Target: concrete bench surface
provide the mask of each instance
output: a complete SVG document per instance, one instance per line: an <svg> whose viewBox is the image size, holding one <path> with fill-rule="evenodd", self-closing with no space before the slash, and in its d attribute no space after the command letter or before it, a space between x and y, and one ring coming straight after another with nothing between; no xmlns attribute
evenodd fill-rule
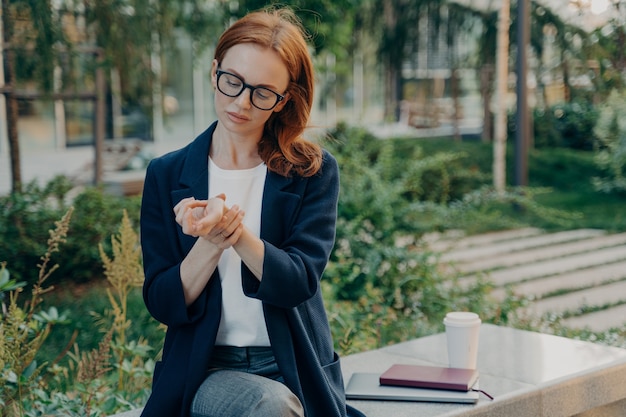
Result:
<svg viewBox="0 0 626 417"><path fill-rule="evenodd" d="M430 417L476 416L493 417L513 416L520 417L626 417L626 349L622 349L549 335L498 326L483 324L480 333L478 368L480 372L479 387L496 398L492 401L481 394L478 403L473 405L419 402L385 401L348 401L370 417L407 417L411 416ZM370 372L381 373L395 363L431 365L447 365L447 351L445 334L442 333L370 351L342 357L342 366L346 384L354 372ZM140 409L118 414L114 417L139 417Z"/></svg>

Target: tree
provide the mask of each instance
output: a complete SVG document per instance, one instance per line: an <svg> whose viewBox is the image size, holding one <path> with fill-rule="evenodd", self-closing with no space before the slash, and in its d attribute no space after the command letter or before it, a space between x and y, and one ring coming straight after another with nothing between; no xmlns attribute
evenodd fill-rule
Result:
<svg viewBox="0 0 626 417"><path fill-rule="evenodd" d="M450 80L451 86L451 93L454 105L454 116L453 120L455 140L461 140L459 122L461 109L460 108L460 90L459 86L460 82L458 75L458 69L462 64L463 60L467 61L467 57L460 56L458 44L463 34L471 33L475 26L475 19L467 18L474 13L469 13L467 8L456 3L452 3L447 6L446 33L446 42L448 54L448 62L451 67L451 76Z"/></svg>
<svg viewBox="0 0 626 417"><path fill-rule="evenodd" d="M602 192L622 195L626 194L626 121L623 116L626 109L626 93L614 91L609 94L606 101L600 108L600 116L595 127L595 133L599 140L599 148L596 153L596 164L601 170L601 176L592 179L595 188Z"/></svg>
<svg viewBox="0 0 626 417"><path fill-rule="evenodd" d="M8 136L11 167L11 186L13 192L21 191L22 183L19 142L17 129L18 107L17 91L19 82L30 77L38 78L41 90L45 93L51 92L53 85L53 74L57 60L53 52L52 46L66 43L58 21L54 19L50 0L16 0L12 1L2 0L3 37L5 44L2 50L7 54L4 60L4 69L7 91L6 95L7 111Z"/></svg>
<svg viewBox="0 0 626 417"><path fill-rule="evenodd" d="M223 27L224 18L219 8L219 3L199 0L87 0L85 11L88 42L102 48L105 58L105 70L109 74L108 85L119 91L120 107L130 109L139 109L143 114L152 115L153 105L160 109L160 94L153 98L153 91L161 92L162 76L160 70L166 51L174 49L176 41L175 31L180 28L187 32L193 41L196 52L199 53L216 40Z"/></svg>
<svg viewBox="0 0 626 417"><path fill-rule="evenodd" d="M358 0L294 0L287 3L301 20L303 25L311 36L311 41L315 55L327 52L340 56L346 55L346 48L351 41L354 16L362 2ZM264 8L284 5L285 1L275 0L240 0L234 10L228 2L223 2L222 13L232 19L237 19L252 11L259 10Z"/></svg>
<svg viewBox="0 0 626 417"><path fill-rule="evenodd" d="M572 70L572 61L585 65L585 61L580 53L584 50L579 46L585 42L588 36L586 32L581 28L567 23L560 17L558 13L536 2L532 2L531 17L530 45L537 59L537 78L543 97L543 103L547 106L547 100L545 96L545 90L542 82L544 78L542 74L547 71L556 70L563 82L564 94L565 101L570 102L574 99L571 86ZM549 44L554 49L557 59L557 64L552 68L544 68L543 53Z"/></svg>
<svg viewBox="0 0 626 417"><path fill-rule="evenodd" d="M620 90L626 87L626 1L622 0L617 0L611 3L611 19L603 26L593 31L591 36L595 43L590 47L590 51L595 60L599 64L593 78L597 90L601 92L602 96L607 96L614 90Z"/></svg>
<svg viewBox="0 0 626 417"><path fill-rule="evenodd" d="M374 0L371 17L371 27L379 26L380 40L378 51L382 64L385 90L384 109L385 120L399 120L399 103L402 98L402 68L411 51L416 51L421 35L419 27L420 20L425 16L438 11L442 1L434 0Z"/></svg>
<svg viewBox="0 0 626 417"><path fill-rule="evenodd" d="M83 3L60 1L53 6L51 0L4 0L2 4L3 36L8 46L5 50L5 75L7 82L7 118L11 164L12 188L14 192L21 190L20 150L17 130L18 106L16 93L19 83L31 82L36 85L40 93L49 94L55 89L75 89L79 82L81 70L75 66L85 64L84 60L74 59L79 49L83 47L102 50L105 58L101 64L92 63L86 64L91 70L97 65L103 65L108 74L117 73L120 79L120 95L125 106L138 106L149 109L152 105L152 90L160 81L153 78L152 52L171 46L175 28L183 28L190 34L200 49L207 46L221 30L221 17L217 12L214 2L205 2L201 0L87 0ZM57 67L65 69L61 85L54 86L53 75ZM84 30L76 22L80 20L85 21ZM112 83L109 75L108 86Z"/></svg>

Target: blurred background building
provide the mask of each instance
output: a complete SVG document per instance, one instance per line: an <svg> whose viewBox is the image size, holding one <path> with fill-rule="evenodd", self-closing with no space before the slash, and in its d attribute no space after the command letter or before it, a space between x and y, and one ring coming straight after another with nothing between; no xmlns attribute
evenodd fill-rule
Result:
<svg viewBox="0 0 626 417"><path fill-rule="evenodd" d="M485 115L494 104L484 80L493 80L493 66L479 62L487 35L488 16L496 16L503 0L455 0L436 14L443 20L432 19L429 14L415 14L416 39L403 57L399 79L389 81L375 45L363 40L346 61L329 51L316 56L318 83L312 125L322 129L332 128L339 122L375 128L382 125L395 125L421 129L436 129L449 133L455 123L465 134L480 136L485 128ZM199 48L198 41L186 30L175 28L167 40L167 48L157 43L149 56L151 61L149 77L154 77L150 92L145 92L141 100L126 102L120 90L128 87L118 68L108 72L106 89L106 138L136 138L144 142L188 141L204 130L215 117L213 109L213 93L209 77L213 47ZM21 98L19 102L18 132L21 146L42 149L61 149L94 144L94 101L69 99ZM563 56L556 37L562 35L554 25L546 24L542 26L543 48L540 56L534 55L531 64L534 69L529 76L530 106L537 105L537 100L554 103L568 98L562 73ZM604 24L610 16L608 0L542 0L532 5L545 8L544 14L555 14L566 23L589 33ZM92 44L97 40L87 32L89 18L87 11L78 2L70 10L64 1L52 2L61 15L65 35L75 44ZM72 87L79 90L93 90L93 70L95 62L90 54L71 55L74 63L67 71L60 65L55 68L55 82L61 85L68 71L77 81ZM589 69L600 64L572 60L569 69L569 84L583 88L591 83ZM0 101L0 153L7 151L6 112L4 104ZM510 108L515 105L515 73L511 66L505 105ZM454 22L457 5L472 12L465 15L462 25ZM40 87L33 81L18 85L22 91L37 92ZM391 113L388 101L390 83L398 88ZM207 9L224 3L236 9L237 2L207 2ZM221 27L216 24L213 33L220 33ZM319 19L324 20L324 13L319 11ZM138 13L129 8L128 15ZM126 47L121 40L120 49ZM489 100L485 111L485 98Z"/></svg>

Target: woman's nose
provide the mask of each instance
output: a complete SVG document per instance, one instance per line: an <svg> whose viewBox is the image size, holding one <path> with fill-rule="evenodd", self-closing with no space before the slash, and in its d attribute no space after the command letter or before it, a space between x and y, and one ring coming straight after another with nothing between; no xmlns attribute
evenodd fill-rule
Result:
<svg viewBox="0 0 626 417"><path fill-rule="evenodd" d="M240 107L245 109L250 108L251 104L251 99L252 91L247 87L237 96L235 101Z"/></svg>

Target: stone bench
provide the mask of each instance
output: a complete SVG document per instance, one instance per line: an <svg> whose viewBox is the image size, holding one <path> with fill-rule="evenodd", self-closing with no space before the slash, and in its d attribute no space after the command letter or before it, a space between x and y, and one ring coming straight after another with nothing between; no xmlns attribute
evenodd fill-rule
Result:
<svg viewBox="0 0 626 417"><path fill-rule="evenodd" d="M118 196L130 196L141 195L143 190L145 175L145 170L130 170L128 171L123 171L107 172L104 174L103 183L105 191L110 194Z"/></svg>
<svg viewBox="0 0 626 417"><path fill-rule="evenodd" d="M483 324L481 328L478 367L480 374L480 387L496 398L492 401L481 394L478 403L471 405L462 404L391 401L348 401L370 417L451 417L455 416L472 417L476 416L493 417L513 416L520 417L626 417L626 349L622 349L549 335L491 325ZM431 365L446 365L447 353L445 334L441 333L370 351L342 357L342 366L346 383L354 372L382 372L395 363ZM115 415L115 417L139 417L140 409Z"/></svg>

